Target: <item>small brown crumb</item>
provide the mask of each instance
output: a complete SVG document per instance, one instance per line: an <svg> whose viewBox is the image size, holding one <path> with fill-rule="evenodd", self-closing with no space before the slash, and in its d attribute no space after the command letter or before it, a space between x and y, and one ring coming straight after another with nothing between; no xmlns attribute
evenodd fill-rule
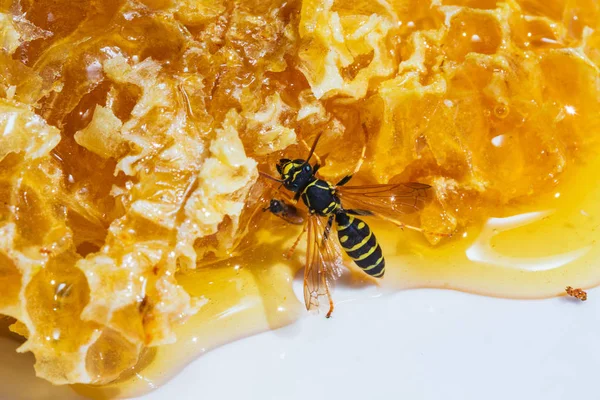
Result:
<svg viewBox="0 0 600 400"><path fill-rule="evenodd" d="M587 293L583 290L579 288L575 288L575 289L570 286L567 286L565 290L568 295L572 297L576 298L582 301L586 301L587 299Z"/></svg>
<svg viewBox="0 0 600 400"><path fill-rule="evenodd" d="M146 312L146 309L148 305L148 296L146 295L139 304L138 308L140 313L143 314Z"/></svg>
<svg viewBox="0 0 600 400"><path fill-rule="evenodd" d="M154 319L154 314L153 310L154 308L151 299L146 295L139 304L138 308L140 313L142 317L142 323L145 327L150 321Z"/></svg>

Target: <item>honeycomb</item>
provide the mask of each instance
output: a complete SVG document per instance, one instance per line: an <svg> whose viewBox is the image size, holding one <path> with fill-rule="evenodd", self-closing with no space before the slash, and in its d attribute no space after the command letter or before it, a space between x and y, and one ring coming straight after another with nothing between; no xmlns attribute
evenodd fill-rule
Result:
<svg viewBox="0 0 600 400"><path fill-rule="evenodd" d="M284 150L303 155L298 139L310 142L318 132L325 132L317 149L325 162L320 174L332 181L349 172L367 145L367 158L357 180L380 182L415 180L432 184L437 198L419 215L426 232L452 232L481 218L490 209L529 200L559 184L561 174L592 157L600 129L600 6L596 0L356 0L205 0L14 0L0 2L0 312L17 320L10 328L26 339L18 351L35 354L37 375L56 384L111 382L136 364L143 349L176 341L173 328L198 311L206 299L190 295L177 281L177 271L196 268L199 261L229 257L248 230L248 221L262 190L257 190L258 169L268 171ZM434 245L441 236L428 235Z"/></svg>

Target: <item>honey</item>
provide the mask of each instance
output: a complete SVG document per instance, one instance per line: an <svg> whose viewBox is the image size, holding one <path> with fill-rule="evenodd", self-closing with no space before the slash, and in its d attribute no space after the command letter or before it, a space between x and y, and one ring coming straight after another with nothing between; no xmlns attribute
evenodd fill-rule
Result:
<svg viewBox="0 0 600 400"><path fill-rule="evenodd" d="M215 0L210 2L146 0L80 0L67 2L22 0L0 2L0 132L0 314L15 318L11 330L26 338L21 350L35 353L37 375L58 384L76 384L77 390L93 398L129 397L157 387L192 360L215 347L260 331L282 327L306 315L291 285L303 266L304 243L289 261L282 258L300 229L260 210L276 191L258 177L258 170L272 172L276 159L302 157L307 153L300 141L310 142L323 130L317 150L324 163L319 175L333 182L350 172L366 145L366 160L352 184L415 181L431 184L431 202L412 218L426 231L424 235L378 221L369 221L382 246L389 267L378 291L439 287L506 298L541 298L563 295L566 286L585 289L599 284L597 234L600 212L599 144L600 120L600 8L596 1L480 0L372 2ZM358 287L375 284L346 263L351 271L343 283Z"/></svg>

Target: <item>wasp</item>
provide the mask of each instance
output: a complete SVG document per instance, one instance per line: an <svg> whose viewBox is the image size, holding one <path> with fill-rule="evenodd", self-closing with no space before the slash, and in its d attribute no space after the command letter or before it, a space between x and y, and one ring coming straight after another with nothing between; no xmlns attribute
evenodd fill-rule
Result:
<svg viewBox="0 0 600 400"><path fill-rule="evenodd" d="M301 233L287 255L291 255L303 235L307 232L307 250L304 274L304 299L307 310L318 309L320 299L326 297L330 303L326 318L330 317L334 309L334 303L329 289L333 281L341 275L342 261L339 249L330 239L331 230L335 226L339 242L344 251L364 273L375 278L382 278L385 273L385 259L381 248L369 225L358 217L365 216L375 216L391 222L401 227L421 231L420 228L402 223L402 215L420 210L428 199L431 187L426 184L414 182L353 186L347 185L363 163L366 147L352 173L344 177L334 185L316 176L320 166L320 159L314 153L321 133L315 139L306 159L280 159L276 166L280 179L262 172L261 175L282 184L285 189L293 193L292 202L297 202L300 198L309 211ZM295 223L299 223L295 217L299 215L294 205L275 198L265 209L288 221L292 215ZM309 161L314 154L317 161L313 166Z"/></svg>

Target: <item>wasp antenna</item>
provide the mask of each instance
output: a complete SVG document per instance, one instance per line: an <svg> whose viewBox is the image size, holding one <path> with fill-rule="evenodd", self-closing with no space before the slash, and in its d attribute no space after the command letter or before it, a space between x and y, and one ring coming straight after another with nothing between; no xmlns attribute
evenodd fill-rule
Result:
<svg viewBox="0 0 600 400"><path fill-rule="evenodd" d="M259 171L259 175L277 182L282 183L283 181L272 176L261 171Z"/></svg>
<svg viewBox="0 0 600 400"><path fill-rule="evenodd" d="M317 162L317 164L322 164L321 160L317 153L315 152L313 152L312 155L313 156L316 158ZM311 147L307 144L305 140L301 140L302 145L309 151L310 151Z"/></svg>
<svg viewBox="0 0 600 400"><path fill-rule="evenodd" d="M308 163L312 156L316 148L318 142L323 132L322 130L321 132L319 132L310 150L307 158L305 162Z"/></svg>

